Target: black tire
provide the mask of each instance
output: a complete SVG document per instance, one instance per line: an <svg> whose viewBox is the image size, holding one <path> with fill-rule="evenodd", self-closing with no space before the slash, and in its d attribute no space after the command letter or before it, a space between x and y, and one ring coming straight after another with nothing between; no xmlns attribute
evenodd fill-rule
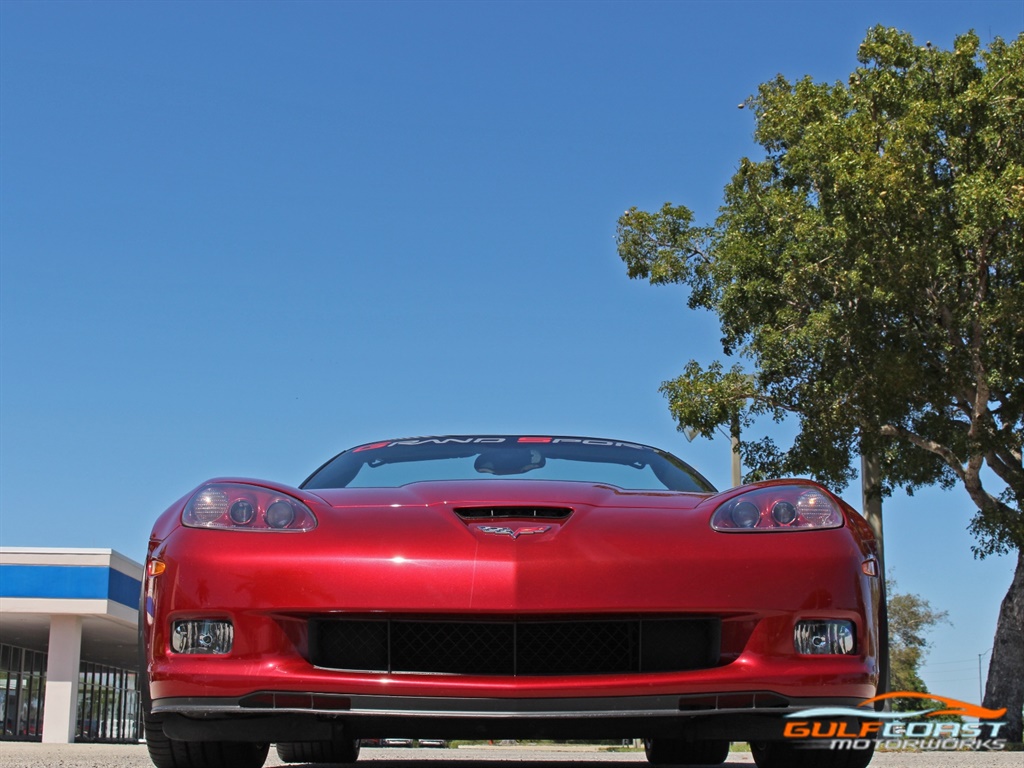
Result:
<svg viewBox="0 0 1024 768"><path fill-rule="evenodd" d="M800 748L789 742L769 741L771 742L750 742L751 749L755 763L760 768L865 768L871 761L874 750L873 741L868 749L860 750L845 749L841 750Z"/></svg>
<svg viewBox="0 0 1024 768"><path fill-rule="evenodd" d="M156 768L262 768L269 751L269 744L259 744L244 742L226 742L222 741L194 742L182 741L166 737L162 727L162 717L147 711L144 715L147 747L150 758Z"/></svg>
<svg viewBox="0 0 1024 768"><path fill-rule="evenodd" d="M357 762L360 751L360 744L358 740L344 739L337 741L318 741L278 743L276 747L278 756L283 762L292 763L314 763L345 764Z"/></svg>
<svg viewBox="0 0 1024 768"><path fill-rule="evenodd" d="M658 737L645 740L645 753L648 761L653 765L720 765L728 758L730 742L719 740L691 741L675 738Z"/></svg>
<svg viewBox="0 0 1024 768"><path fill-rule="evenodd" d="M170 746L170 739L163 733L161 717L151 714L146 706L143 712L143 720L147 749L151 760L156 768L175 768L174 758Z"/></svg>

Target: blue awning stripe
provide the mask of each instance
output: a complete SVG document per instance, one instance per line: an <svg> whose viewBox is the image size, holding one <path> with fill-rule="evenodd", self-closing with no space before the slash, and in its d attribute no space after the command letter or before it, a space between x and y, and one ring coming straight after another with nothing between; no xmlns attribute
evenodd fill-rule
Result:
<svg viewBox="0 0 1024 768"><path fill-rule="evenodd" d="M5 564L0 566L0 597L56 599L97 599L110 600L134 609L138 609L141 581L112 568L101 566L69 566Z"/></svg>

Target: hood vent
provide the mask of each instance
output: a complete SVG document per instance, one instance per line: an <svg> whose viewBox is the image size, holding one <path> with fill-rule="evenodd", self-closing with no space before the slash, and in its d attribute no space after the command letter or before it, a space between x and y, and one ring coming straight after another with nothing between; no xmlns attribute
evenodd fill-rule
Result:
<svg viewBox="0 0 1024 768"><path fill-rule="evenodd" d="M565 507L548 507L526 505L522 506L497 506L457 507L453 510L461 519L468 520L511 518L530 518L563 520L569 517L573 510Z"/></svg>

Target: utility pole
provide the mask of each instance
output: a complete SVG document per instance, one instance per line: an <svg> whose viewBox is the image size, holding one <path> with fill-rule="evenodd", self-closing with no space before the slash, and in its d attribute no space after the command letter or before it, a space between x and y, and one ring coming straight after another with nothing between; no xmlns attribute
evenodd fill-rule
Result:
<svg viewBox="0 0 1024 768"><path fill-rule="evenodd" d="M979 696L979 703L983 701L984 697L983 681L982 662L983 657L994 649L990 649L982 653L978 654Z"/></svg>

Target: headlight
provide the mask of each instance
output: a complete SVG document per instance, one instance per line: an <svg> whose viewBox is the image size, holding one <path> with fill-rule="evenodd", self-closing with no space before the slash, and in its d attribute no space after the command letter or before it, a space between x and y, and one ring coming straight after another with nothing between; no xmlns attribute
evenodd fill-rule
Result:
<svg viewBox="0 0 1024 768"><path fill-rule="evenodd" d="M316 527L317 521L311 510L302 502L290 496L257 486L238 483L214 483L205 486L195 493L186 505L182 515L182 523L189 527L251 531L267 531L298 532L311 530Z"/></svg>
<svg viewBox="0 0 1024 768"><path fill-rule="evenodd" d="M744 493L727 501L716 510L711 520L711 525L715 530L729 532L760 532L835 528L843 526L843 516L838 504L821 489L814 486L793 484L761 488Z"/></svg>

